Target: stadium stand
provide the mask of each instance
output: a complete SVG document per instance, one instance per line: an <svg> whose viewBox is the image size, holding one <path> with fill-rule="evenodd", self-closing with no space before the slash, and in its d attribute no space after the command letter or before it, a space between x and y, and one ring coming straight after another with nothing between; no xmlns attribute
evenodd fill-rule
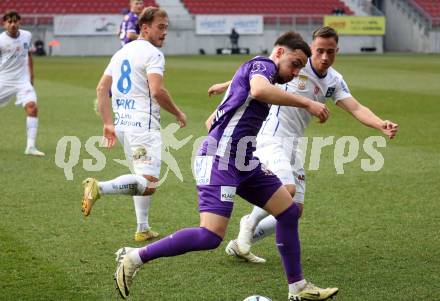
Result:
<svg viewBox="0 0 440 301"><path fill-rule="evenodd" d="M113 13L121 13L122 9L128 7L128 0L99 1L81 0L59 0L55 1L49 0L38 0L40 1L30 0L15 1L9 0L2 0L0 3L0 11L5 11L9 9L14 9L18 11L22 14L80 14ZM157 6L156 2L153 0L144 1L146 6Z"/></svg>
<svg viewBox="0 0 440 301"><path fill-rule="evenodd" d="M413 2L418 8L423 10L429 17L431 20L431 26L434 27L439 27L440 25L440 1L426 0L413 0Z"/></svg>
<svg viewBox="0 0 440 301"><path fill-rule="evenodd" d="M440 1L428 0L414 0L415 3L426 13L432 18L433 26L440 26Z"/></svg>
<svg viewBox="0 0 440 301"><path fill-rule="evenodd" d="M433 17L440 17L440 1L426 0L415 0L416 3L426 12Z"/></svg>
<svg viewBox="0 0 440 301"><path fill-rule="evenodd" d="M353 15L353 12L341 0L315 0L303 1L297 0L293 1L277 0L268 1L264 0L256 0L250 5L248 0L224 0L220 1L216 0L182 0L182 1L190 13L195 14L280 14L314 14L327 15L332 13L336 7L343 10L345 14Z"/></svg>
<svg viewBox="0 0 440 301"><path fill-rule="evenodd" d="M59 0L55 1L49 0L41 0L37 1L33 0L24 0L20 1L12 0L0 0L0 11L3 12L12 9L16 10L24 16L21 23L24 24L44 25L53 23L53 15L58 14L117 14L121 13L123 9L128 7L128 0L99 1L81 0ZM155 0L145 0L144 2L146 6L158 6ZM27 15L35 15L31 17Z"/></svg>

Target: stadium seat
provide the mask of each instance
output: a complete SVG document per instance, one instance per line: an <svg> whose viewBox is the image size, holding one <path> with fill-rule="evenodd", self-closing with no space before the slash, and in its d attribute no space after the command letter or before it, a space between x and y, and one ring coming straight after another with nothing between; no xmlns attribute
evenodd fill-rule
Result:
<svg viewBox="0 0 440 301"><path fill-rule="evenodd" d="M213 0L181 0L190 13L195 14L261 14L265 15L276 14L287 14L291 15L300 14L311 14L322 15L331 14L332 10L336 7L342 8L347 14L352 15L353 13L341 0L311 0L307 1L295 0L293 1L277 0L268 1L264 0L258 0L252 1L252 5L249 5L249 1L245 0L225 0L221 1ZM267 17L264 21L271 22L276 21L271 17Z"/></svg>
<svg viewBox="0 0 440 301"><path fill-rule="evenodd" d="M12 9L16 10L21 14L42 14L46 15L65 14L106 14L110 13L115 14L119 14L123 9L128 7L128 0L119 0L96 2L85 0L60 0L56 1L48 0L41 0L37 1L31 0L21 0L18 5L17 1L5 0L0 0L0 11L4 12ZM22 24L52 24L52 17L31 16L22 19ZM155 0L145 0L144 2L146 6L158 6Z"/></svg>
<svg viewBox="0 0 440 301"><path fill-rule="evenodd" d="M433 18L440 18L440 1L426 0L415 0L415 1L418 5L421 8L428 14Z"/></svg>

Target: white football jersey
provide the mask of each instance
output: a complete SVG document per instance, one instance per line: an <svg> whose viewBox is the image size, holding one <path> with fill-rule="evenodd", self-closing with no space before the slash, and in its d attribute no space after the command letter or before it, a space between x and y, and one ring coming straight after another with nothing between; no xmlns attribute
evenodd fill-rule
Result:
<svg viewBox="0 0 440 301"><path fill-rule="evenodd" d="M28 66L28 55L31 44L32 35L29 31L23 30L19 30L19 35L17 38L13 38L8 35L6 31L0 34L0 83L6 83L15 85L30 81Z"/></svg>
<svg viewBox="0 0 440 301"><path fill-rule="evenodd" d="M341 74L331 67L328 70L326 76L320 77L313 68L309 59L305 67L300 71L299 76L295 77L291 82L278 86L282 89L288 92L298 94L324 104L329 97L335 102L352 96ZM259 135L264 135L282 137L303 137L305 129L313 116L307 110L295 107L272 105L268 116L262 126Z"/></svg>
<svg viewBox="0 0 440 301"><path fill-rule="evenodd" d="M144 40L139 39L127 44L115 53L112 58L104 73L112 77L112 105L115 116L114 124L117 130L131 131L135 132L149 130L160 130L160 106L151 96L147 74L155 73L163 76L165 61L164 56L160 50L159 50L149 42Z"/></svg>

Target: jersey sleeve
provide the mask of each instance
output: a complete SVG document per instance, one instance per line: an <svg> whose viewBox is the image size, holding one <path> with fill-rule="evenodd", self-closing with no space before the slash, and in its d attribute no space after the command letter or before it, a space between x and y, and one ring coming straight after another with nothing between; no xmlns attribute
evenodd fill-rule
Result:
<svg viewBox="0 0 440 301"><path fill-rule="evenodd" d="M158 51L152 55L148 63L147 62L146 73L150 74L154 73L163 76L164 71L165 63L164 55L160 52Z"/></svg>
<svg viewBox="0 0 440 301"><path fill-rule="evenodd" d="M352 97L352 96L348 87L346 83L342 77L340 77L337 82L336 85L335 92L332 97L332 98L335 104L337 102L340 100L347 98Z"/></svg>
<svg viewBox="0 0 440 301"><path fill-rule="evenodd" d="M266 61L261 60L257 60L253 62L252 62L250 67L249 76L249 82L253 77L258 76L262 77L266 79L272 84L274 84L274 83L276 76L277 71L275 66L273 63Z"/></svg>
<svg viewBox="0 0 440 301"><path fill-rule="evenodd" d="M112 59L106 68L104 72L104 75L108 75L108 76L112 77L112 72L113 66L114 62L113 64L113 59Z"/></svg>

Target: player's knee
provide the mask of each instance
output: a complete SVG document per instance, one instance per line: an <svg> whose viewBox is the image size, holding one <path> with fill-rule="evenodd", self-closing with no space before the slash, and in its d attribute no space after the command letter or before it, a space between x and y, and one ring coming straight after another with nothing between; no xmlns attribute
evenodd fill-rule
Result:
<svg viewBox="0 0 440 301"><path fill-rule="evenodd" d="M36 103L34 102L30 102L26 104L25 107L26 114L31 117L37 117L38 113L38 109Z"/></svg>
<svg viewBox="0 0 440 301"><path fill-rule="evenodd" d="M203 243L206 249L205 250L215 249L220 245L223 240L224 239L215 233L203 227L200 227L200 234L199 239L204 242Z"/></svg>
<svg viewBox="0 0 440 301"><path fill-rule="evenodd" d="M144 192L143 195L146 196L154 194L156 190L156 188L153 188L147 187Z"/></svg>
<svg viewBox="0 0 440 301"><path fill-rule="evenodd" d="M143 195L148 196L146 195L151 195L155 193L156 189L155 183L159 182L158 181L158 179L152 176L148 175L143 175L143 176L147 181L147 187L144 192Z"/></svg>
<svg viewBox="0 0 440 301"><path fill-rule="evenodd" d="M276 215L277 222L287 225L293 225L297 224L301 213L299 204L295 203L291 203L293 204L289 207L283 212L277 216Z"/></svg>
<svg viewBox="0 0 440 301"><path fill-rule="evenodd" d="M286 188L289 193L292 197L294 196L296 192L296 188L295 185L285 185Z"/></svg>

